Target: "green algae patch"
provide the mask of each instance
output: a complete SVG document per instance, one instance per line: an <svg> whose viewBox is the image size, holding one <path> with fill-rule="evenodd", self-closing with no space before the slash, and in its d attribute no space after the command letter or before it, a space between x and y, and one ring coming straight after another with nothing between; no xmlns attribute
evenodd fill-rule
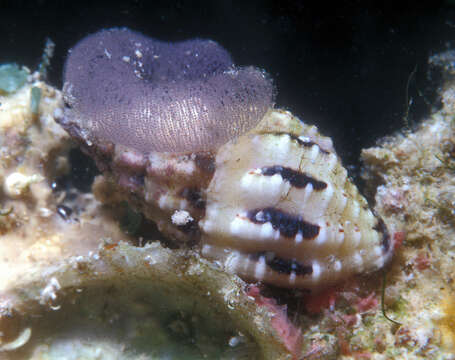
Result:
<svg viewBox="0 0 455 360"><path fill-rule="evenodd" d="M27 80L28 72L22 69L16 64L5 64L0 66L0 94L3 95L13 93L23 86Z"/></svg>
<svg viewBox="0 0 455 360"><path fill-rule="evenodd" d="M32 87L31 91L30 106L31 112L33 115L37 115L38 114L39 106L41 100L42 92L40 88L36 87Z"/></svg>

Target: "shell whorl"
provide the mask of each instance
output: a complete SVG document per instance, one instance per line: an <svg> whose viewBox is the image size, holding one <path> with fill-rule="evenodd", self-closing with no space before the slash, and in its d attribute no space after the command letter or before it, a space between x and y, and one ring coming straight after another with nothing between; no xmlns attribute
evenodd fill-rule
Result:
<svg viewBox="0 0 455 360"><path fill-rule="evenodd" d="M373 215L365 200L347 177L347 173L334 151L330 140L318 134L315 127L304 124L287 112L273 111L247 136L241 138L234 144L226 144L217 154L217 170L207 191L206 217L199 223L202 229L203 254L223 262L227 269L249 279L260 280L286 287L318 288L329 285L358 273L373 271L383 266L391 254L389 233L381 220Z"/></svg>
<svg viewBox="0 0 455 360"><path fill-rule="evenodd" d="M190 152L211 150L252 129L263 117L268 109L273 105L274 89L271 79L262 71L253 67L235 67L228 52L214 41L196 39L173 44L159 41L127 29L111 29L101 31L82 40L69 52L64 71L64 96L67 106L66 117L83 129L85 136L93 142L102 140L129 147L141 153L158 152Z"/></svg>

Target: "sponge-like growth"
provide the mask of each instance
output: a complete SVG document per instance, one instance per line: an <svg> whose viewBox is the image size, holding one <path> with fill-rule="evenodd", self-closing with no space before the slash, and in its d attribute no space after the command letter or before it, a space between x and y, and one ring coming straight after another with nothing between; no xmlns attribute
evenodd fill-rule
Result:
<svg viewBox="0 0 455 360"><path fill-rule="evenodd" d="M145 154L152 151L167 152L189 152L211 150L242 134L255 126L273 104L274 88L271 80L264 72L252 67L237 68L233 64L229 53L214 41L197 39L176 43L165 43L145 36L131 30L115 28L98 32L83 39L70 51L65 65L64 80L64 94L67 105L66 120L75 123L92 138L105 140L132 148Z"/></svg>

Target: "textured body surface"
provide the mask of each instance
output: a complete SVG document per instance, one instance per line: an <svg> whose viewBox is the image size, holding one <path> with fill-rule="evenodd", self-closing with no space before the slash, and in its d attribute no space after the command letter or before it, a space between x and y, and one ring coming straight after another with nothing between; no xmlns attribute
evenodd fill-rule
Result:
<svg viewBox="0 0 455 360"><path fill-rule="evenodd" d="M227 270L236 273L249 280L259 280L285 287L322 288L355 274L373 271L383 266L391 255L390 236L384 224L371 213L365 200L348 179L346 172L334 151L330 139L320 135L315 127L306 125L287 111L273 110L268 113L255 129L224 145L212 153L199 153L184 155L175 155L167 153L152 153L147 156L113 145L109 147L109 152L100 153L98 148L84 145L83 138L79 138L86 150L93 155L101 169L113 169L105 172L108 185L101 179L97 181L95 192L102 201L111 202L126 199L137 206L149 218L156 222L161 232L172 239L201 247L203 255L222 262Z"/></svg>
<svg viewBox="0 0 455 360"><path fill-rule="evenodd" d="M94 137L100 140L110 140L141 152L159 151L178 152L209 150L215 145L220 145L255 126L273 102L274 89L270 79L261 70L251 67L235 67L228 52L214 41L197 39L172 44L153 39L128 29L113 29L101 31L82 40L69 52L64 74L65 100L73 118L77 118L81 126L86 130L87 140ZM174 121L177 117L186 121Z"/></svg>

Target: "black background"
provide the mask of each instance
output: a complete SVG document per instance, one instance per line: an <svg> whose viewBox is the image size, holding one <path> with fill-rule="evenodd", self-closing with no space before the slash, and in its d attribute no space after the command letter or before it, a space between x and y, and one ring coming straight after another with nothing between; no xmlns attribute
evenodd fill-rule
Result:
<svg viewBox="0 0 455 360"><path fill-rule="evenodd" d="M429 103L437 101L435 96L436 82L428 78L427 59L431 55L455 45L455 9L449 1L417 1L384 3L380 6L366 6L364 1L313 2L307 1L121 1L0 1L0 63L13 62L26 65L33 69L38 65L46 37L50 37L57 45L49 75L50 83L60 87L62 68L67 50L85 35L107 27L126 26L153 37L170 41L182 40L195 37L210 38L217 41L231 52L237 65L256 65L268 71L275 80L278 90L277 105L288 109L305 121L316 124L324 134L331 136L345 164L357 166L360 149L374 144L377 139L401 128L406 107L406 86L413 69L417 66L416 76L410 81L409 93L413 101L410 113L412 122L416 122L430 111Z"/></svg>

